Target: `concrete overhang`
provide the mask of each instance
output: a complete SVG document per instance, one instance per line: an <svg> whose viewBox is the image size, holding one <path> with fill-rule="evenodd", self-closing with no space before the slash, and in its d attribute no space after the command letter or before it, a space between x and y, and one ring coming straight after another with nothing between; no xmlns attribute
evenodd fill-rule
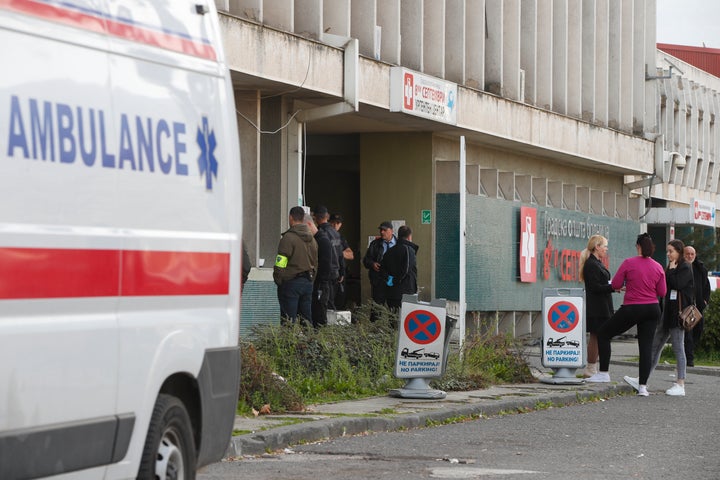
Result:
<svg viewBox="0 0 720 480"><path fill-rule="evenodd" d="M392 65L360 56L358 89L359 111L342 115L342 122L337 116L313 121L307 124L307 134L332 134L427 131L449 138L467 137L468 142L521 153L576 167L624 175L651 175L654 163L654 143L648 140L462 86L458 86L458 102L457 125L450 125L398 112L390 112L390 72ZM262 96L283 95L292 100L296 108L309 108L335 103L343 98L343 51L314 40L221 13L221 32L235 91L259 90Z"/></svg>

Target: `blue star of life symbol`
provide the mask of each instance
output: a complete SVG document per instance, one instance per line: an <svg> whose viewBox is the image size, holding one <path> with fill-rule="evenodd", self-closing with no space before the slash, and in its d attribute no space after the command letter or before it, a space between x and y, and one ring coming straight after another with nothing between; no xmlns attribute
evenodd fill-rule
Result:
<svg viewBox="0 0 720 480"><path fill-rule="evenodd" d="M198 128L196 140L200 150L200 155L197 160L201 177L204 173L206 177L206 188L212 191L212 179L213 175L217 179L218 162L214 155L214 151L217 144L215 137L214 131L210 130L207 117L203 117L202 122L202 128Z"/></svg>

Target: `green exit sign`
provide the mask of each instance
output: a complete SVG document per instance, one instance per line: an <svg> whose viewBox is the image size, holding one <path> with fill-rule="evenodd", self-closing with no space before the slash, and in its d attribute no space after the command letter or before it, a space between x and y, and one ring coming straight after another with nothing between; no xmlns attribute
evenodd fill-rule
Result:
<svg viewBox="0 0 720 480"><path fill-rule="evenodd" d="M431 218L432 218L431 214L431 210L422 210L421 221L422 224L431 224Z"/></svg>

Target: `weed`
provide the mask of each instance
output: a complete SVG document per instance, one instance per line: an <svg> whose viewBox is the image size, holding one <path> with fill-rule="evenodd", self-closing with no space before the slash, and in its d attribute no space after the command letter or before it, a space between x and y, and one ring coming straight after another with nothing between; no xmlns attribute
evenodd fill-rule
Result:
<svg viewBox="0 0 720 480"><path fill-rule="evenodd" d="M534 408L536 410L544 410L553 408L555 406L553 402L551 401L539 401L535 403Z"/></svg>
<svg viewBox="0 0 720 480"><path fill-rule="evenodd" d="M385 309L379 309L380 318L374 322L369 322L370 306L366 304L354 311L352 325L330 325L317 329L300 325L269 326L263 325L254 328L251 337L242 342L242 372L238 414L247 415L267 404L273 413L304 410L304 405L387 394L390 389L402 387L403 380L394 377L397 349L397 314ZM521 383L534 381L529 369L520 344L510 337L486 334L475 336L466 341L462 353L455 351L447 352L447 368L443 377L431 380L430 387L448 391L459 391L476 389L499 383Z"/></svg>
<svg viewBox="0 0 720 480"><path fill-rule="evenodd" d="M458 353L450 353L445 374L442 378L431 381L431 386L442 390L457 391L485 388L489 385L505 383L528 383L534 381L519 341L507 335L493 335L489 333L475 335L466 341L463 347L462 356Z"/></svg>

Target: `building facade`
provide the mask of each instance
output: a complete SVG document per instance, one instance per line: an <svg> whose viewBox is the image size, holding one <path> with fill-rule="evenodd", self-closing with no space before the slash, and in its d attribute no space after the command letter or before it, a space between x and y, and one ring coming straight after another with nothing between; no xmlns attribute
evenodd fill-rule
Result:
<svg viewBox="0 0 720 480"><path fill-rule="evenodd" d="M537 336L543 287L577 287L577 259L589 236L600 231L612 244L609 268L614 271L622 259L635 254L634 238L641 231L649 190L662 185L634 186L631 182L649 182L656 169L660 119L657 107L662 80L656 80L655 7L654 0L503 0L216 0L235 88L245 189L244 210L246 243L258 266L246 292L244 322L259 322L274 294L270 270L280 233L287 228L287 212L291 206L322 204L346 218L342 232L355 250L355 260L350 266L350 298L359 303L368 298L367 274L358 262L382 220L411 225L418 251L420 299L446 298L461 317L461 330L488 328Z"/></svg>

